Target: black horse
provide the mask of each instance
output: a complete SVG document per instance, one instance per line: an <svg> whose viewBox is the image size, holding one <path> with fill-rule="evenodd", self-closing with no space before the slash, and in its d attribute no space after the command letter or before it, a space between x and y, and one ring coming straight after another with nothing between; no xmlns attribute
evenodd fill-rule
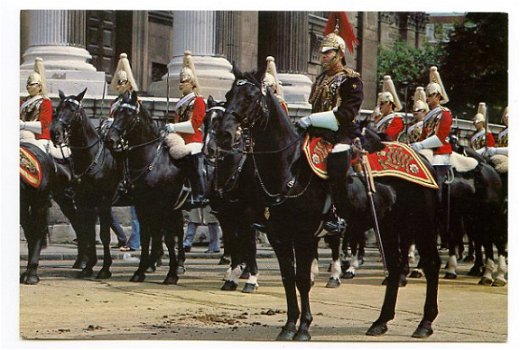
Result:
<svg viewBox="0 0 520 350"><path fill-rule="evenodd" d="M100 236L103 246L103 266L96 277L102 279L111 277L110 267L112 263L110 247L111 206L117 190L118 185L122 178L122 162L115 159L110 151L104 144L98 131L87 116L81 103L87 89L77 95L65 96L63 92L59 90L60 102L50 128L53 142L57 145L67 145L71 151L69 163L72 174L71 183L80 223L80 229L77 233L78 239L78 250L86 252L87 260L86 267L80 272L80 277L90 277L97 262L97 255L95 242L96 234L96 224L98 216L100 221Z"/></svg>
<svg viewBox="0 0 520 350"><path fill-rule="evenodd" d="M234 67L235 80L231 89L226 95L227 103L226 111L217 130L217 144L225 152L232 151L237 140L244 137L253 170L241 172L240 191L255 196L261 195L269 209L268 236L278 258L288 305L287 321L277 339L282 340L310 340L309 327L312 321L309 297L311 264L317 248L315 233L321 229L323 213L327 211L328 184L313 174L301 150L302 140L269 89L263 96L260 82L264 72L244 74ZM387 260L389 279L380 316L367 331L368 335L379 335L386 332L388 323L394 316L402 262L400 258L399 241L413 236L422 255L427 284L426 300L423 319L414 333L413 337L426 337L432 334L431 324L438 314L437 302L439 259L435 241L434 216L435 191L395 178L381 178L378 185L376 203L381 221L382 241ZM346 197L344 202L336 203L340 216L349 218L349 206L359 204ZM295 286L300 293L301 313L298 304ZM367 205L366 198L358 198L360 205ZM298 317L301 322L297 330Z"/></svg>
<svg viewBox="0 0 520 350"><path fill-rule="evenodd" d="M257 289L257 284L258 267L256 257L256 231L252 224L261 223L264 210L262 202L249 197L242 196L238 190L238 182L242 169L249 166L246 152L232 152L221 155L222 159L228 156L230 164L235 164L239 167L218 167L216 160L215 125L221 121L224 110L224 102L217 102L209 95L207 102L208 109L204 121L204 149L209 185L209 192L210 204L214 211L222 228L225 254L229 254L231 261L231 266L225 278L225 282L220 289L233 292L238 286L238 279L247 271L248 275L243 277L249 278L241 292L252 293ZM227 173L230 169L234 174ZM241 270L244 262L245 269Z"/></svg>
<svg viewBox="0 0 520 350"><path fill-rule="evenodd" d="M146 269L153 264L159 258L160 250L152 248L150 255L150 242L162 242L163 237L169 253L170 260L168 273L163 284L176 284L178 280L178 273L184 270L179 264L185 261L185 253L182 244L184 232L182 212L180 208L188 193L183 189L186 176L182 161L174 162L170 157L164 142L164 135L160 132L160 128L154 121L149 113L137 100L137 93L125 94L123 102L114 112L114 121L107 132L105 140L107 146L115 152L125 153L125 185L128 189L132 197L140 224L141 256L139 267L130 280L136 282L144 282ZM177 239L178 253L178 260L175 251L175 239Z"/></svg>
<svg viewBox="0 0 520 350"><path fill-rule="evenodd" d="M500 175L495 170L484 158L470 148L461 146L452 140L454 151L464 154L476 160L478 164L476 168L468 172L461 173L454 170L454 176L450 188L450 221L449 250L450 259L448 263L448 270L445 277L451 279L456 278L457 259L456 258L457 248L461 243L463 234L466 232L470 240L475 245L475 262L468 274L478 276L485 274L478 283L486 285L502 286L506 284L505 280L507 235L507 190ZM493 245L496 246L499 259L499 276L493 281L492 274L495 268ZM486 261L484 261L481 249L483 246Z"/></svg>

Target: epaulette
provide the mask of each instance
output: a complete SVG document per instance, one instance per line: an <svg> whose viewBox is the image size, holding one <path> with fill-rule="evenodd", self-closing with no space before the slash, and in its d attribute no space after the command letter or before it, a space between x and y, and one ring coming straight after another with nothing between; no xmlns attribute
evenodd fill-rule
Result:
<svg viewBox="0 0 520 350"><path fill-rule="evenodd" d="M360 73L353 70L353 69L346 67L343 68L343 69L346 74L349 78L358 78L360 77Z"/></svg>

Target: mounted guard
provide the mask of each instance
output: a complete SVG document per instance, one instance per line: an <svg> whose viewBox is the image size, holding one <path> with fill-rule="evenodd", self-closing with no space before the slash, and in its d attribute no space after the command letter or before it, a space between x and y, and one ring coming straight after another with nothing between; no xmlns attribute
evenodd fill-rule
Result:
<svg viewBox="0 0 520 350"><path fill-rule="evenodd" d="M426 95L423 87L417 87L414 96L414 100L413 111L415 123L407 128L408 139L410 143L417 142L421 136L422 132L424 118L429 111L430 110L426 101Z"/></svg>
<svg viewBox="0 0 520 350"><path fill-rule="evenodd" d="M264 78L262 82L263 89L267 88L271 88L276 97L277 97L280 104L287 114L288 112L288 107L287 103L284 98L283 89L281 82L278 79L277 71L274 57L268 56L266 59L266 70Z"/></svg>
<svg viewBox="0 0 520 350"><path fill-rule="evenodd" d="M383 81L383 91L378 96L378 106L381 113L374 121L375 123L374 127L377 133L379 134L383 141L397 141L404 130L404 125L403 118L398 114L394 112L401 111L402 107L393 82L390 75L385 75Z"/></svg>
<svg viewBox="0 0 520 350"><path fill-rule="evenodd" d="M170 133L166 138L166 144L168 145L172 158L179 159L186 157L186 169L192 190L192 197L189 203L191 207L202 207L207 204L204 175L204 154L202 153L203 139L201 128L206 112L206 104L201 96L191 51L184 51L183 66L180 72L180 76L179 89L183 96L177 103L175 109L174 123L170 123L166 124L166 129Z"/></svg>
<svg viewBox="0 0 520 350"><path fill-rule="evenodd" d="M487 107L485 102L480 102L478 108L477 112L473 119L473 123L476 129L476 131L470 140L470 145L478 154L483 155L488 155L488 149L495 146L495 141L493 135L488 127L487 118Z"/></svg>
<svg viewBox="0 0 520 350"><path fill-rule="evenodd" d="M327 171L335 203L341 198L346 198L345 191L345 183L350 160L349 153L353 140L358 137L362 137L359 125L354 122L363 101L363 83L358 72L346 67L345 55L347 46L351 54L358 41L344 12L336 13L332 12L328 19L320 49L323 72L318 76L312 86L309 102L312 106L312 114L301 118L296 122L297 127L303 130L309 129L310 136L323 136L322 142L325 148L332 148L331 153L326 157ZM341 223L332 211L330 220L325 224L329 231L343 231Z"/></svg>

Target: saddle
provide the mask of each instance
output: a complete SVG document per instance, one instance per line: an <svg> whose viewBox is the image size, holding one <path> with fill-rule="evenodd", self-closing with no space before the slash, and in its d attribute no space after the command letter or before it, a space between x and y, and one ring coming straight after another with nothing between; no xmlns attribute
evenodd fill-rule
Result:
<svg viewBox="0 0 520 350"><path fill-rule="evenodd" d="M36 156L28 149L20 145L20 162L19 167L20 175L23 181L29 185L35 188L39 188L42 182L43 176L42 166Z"/></svg>

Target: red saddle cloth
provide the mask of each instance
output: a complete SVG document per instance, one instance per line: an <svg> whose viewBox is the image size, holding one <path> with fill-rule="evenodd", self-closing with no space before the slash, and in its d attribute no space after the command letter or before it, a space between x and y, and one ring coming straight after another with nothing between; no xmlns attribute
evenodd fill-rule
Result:
<svg viewBox="0 0 520 350"><path fill-rule="evenodd" d="M42 181L42 168L40 163L34 154L27 149L20 146L20 175L24 182L35 188L39 187Z"/></svg>
<svg viewBox="0 0 520 350"><path fill-rule="evenodd" d="M302 148L305 154L309 164L311 168L319 178L328 179L327 171L326 158L333 148L333 144L332 144L320 137L311 137L307 134L304 141Z"/></svg>
<svg viewBox="0 0 520 350"><path fill-rule="evenodd" d="M383 150L367 155L368 172L374 177L393 176L430 188L438 189L434 176L428 170L423 161L409 146L403 143L395 142L382 142L386 146ZM318 177L328 180L326 158L333 148L332 144L318 137L311 138L307 134L302 147L311 168Z"/></svg>

